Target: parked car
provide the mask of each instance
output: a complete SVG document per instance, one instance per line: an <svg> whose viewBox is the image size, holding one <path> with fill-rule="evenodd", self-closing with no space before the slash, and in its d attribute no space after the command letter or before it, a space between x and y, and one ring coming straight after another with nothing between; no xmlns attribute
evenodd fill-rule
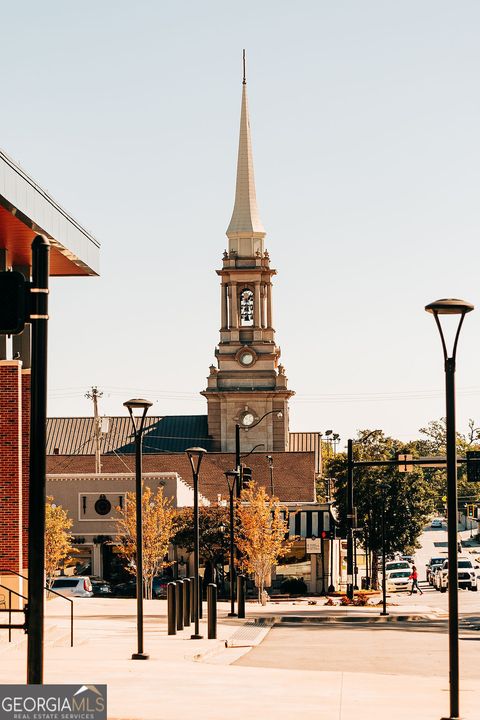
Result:
<svg viewBox="0 0 480 720"><path fill-rule="evenodd" d="M98 596L104 597L113 596L112 588L109 582L100 578L91 577L91 583L92 587L93 595L97 597Z"/></svg>
<svg viewBox="0 0 480 720"><path fill-rule="evenodd" d="M405 560L395 560L386 562L385 566L385 570L386 576L390 571L397 570L405 570L409 569L410 571L413 566L412 563Z"/></svg>
<svg viewBox="0 0 480 720"><path fill-rule="evenodd" d="M478 591L477 577L475 569L472 563L469 559L459 558L457 574L459 587L474 591ZM440 568L435 575L436 588L442 592L446 592L448 588L448 560L444 560L444 561Z"/></svg>
<svg viewBox="0 0 480 720"><path fill-rule="evenodd" d="M433 582L434 568L437 566L441 566L446 558L444 557L432 557L429 561L426 566L426 579L429 584L433 586Z"/></svg>
<svg viewBox="0 0 480 720"><path fill-rule="evenodd" d="M393 570L386 574L386 584L387 590L391 591L395 591L408 590L410 582L409 578L411 574L411 569L405 569L403 570Z"/></svg>
<svg viewBox="0 0 480 720"><path fill-rule="evenodd" d="M131 580L126 582L120 583L112 587L113 594L115 597L130 598L136 598L136 580Z"/></svg>
<svg viewBox="0 0 480 720"><path fill-rule="evenodd" d="M436 518L432 520L430 527L433 529L442 528L443 526L441 519L437 518Z"/></svg>
<svg viewBox="0 0 480 720"><path fill-rule="evenodd" d="M55 578L51 586L51 588L61 595L88 598L93 596L93 592L91 582L89 576L60 576Z"/></svg>

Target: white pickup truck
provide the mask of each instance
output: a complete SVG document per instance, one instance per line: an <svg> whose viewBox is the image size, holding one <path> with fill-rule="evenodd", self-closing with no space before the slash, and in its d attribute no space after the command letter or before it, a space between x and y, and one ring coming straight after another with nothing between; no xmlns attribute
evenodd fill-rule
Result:
<svg viewBox="0 0 480 720"><path fill-rule="evenodd" d="M459 587L474 591L478 591L477 577L477 573L470 559L462 558L458 558L458 568L457 575ZM434 577L435 581L435 589L440 590L440 592L446 592L448 588L448 560L445 560L440 569L436 572Z"/></svg>

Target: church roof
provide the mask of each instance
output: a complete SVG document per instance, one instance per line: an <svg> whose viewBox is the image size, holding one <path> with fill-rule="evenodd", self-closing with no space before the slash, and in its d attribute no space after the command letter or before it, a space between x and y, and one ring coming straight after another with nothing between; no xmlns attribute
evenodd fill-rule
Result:
<svg viewBox="0 0 480 720"><path fill-rule="evenodd" d="M265 231L259 215L256 196L251 138L246 82L244 77L242 92L240 131L237 168L235 203L231 220L226 233L228 238L232 240L240 237L265 236Z"/></svg>
<svg viewBox="0 0 480 720"><path fill-rule="evenodd" d="M313 452L271 452L274 467L273 474L275 495L283 502L315 502L315 469ZM217 503L219 494L223 499L228 500L228 488L224 473L235 466L235 455L231 453L208 453L203 457L199 477L199 492L213 503ZM148 453L143 456L143 473L177 472L185 482L192 486L192 472L188 458L185 453L161 454ZM69 475L95 473L95 457L91 455L49 455L47 459L47 475ZM135 472L135 454L110 455L102 455L102 471L106 473L116 473ZM254 453L245 461L252 469L252 477L257 484L265 487L270 495L270 471L265 453Z"/></svg>
<svg viewBox="0 0 480 720"><path fill-rule="evenodd" d="M181 452L190 447L199 445L209 450L212 442L208 437L207 415L155 416L147 416L145 423L146 430L144 434L143 449L144 454L166 452ZM64 417L60 418L47 418L47 455L91 455L95 453L94 417ZM106 432L100 432L100 450L102 454L113 453L134 453L134 447L130 416L101 418Z"/></svg>

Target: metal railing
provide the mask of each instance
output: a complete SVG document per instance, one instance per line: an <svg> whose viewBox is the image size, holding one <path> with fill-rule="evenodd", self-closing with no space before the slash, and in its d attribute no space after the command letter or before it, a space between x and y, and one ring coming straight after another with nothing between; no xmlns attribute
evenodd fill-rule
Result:
<svg viewBox="0 0 480 720"><path fill-rule="evenodd" d="M71 648L74 644L74 625L73 604L73 600L61 594L45 585L44 589L70 603L70 632ZM12 574L21 578L28 582L28 577L25 576L15 571L9 569L7 570L0 570L0 575ZM26 600L29 600L22 595L21 595L12 591L14 594L18 595ZM1 586L8 590L5 586ZM11 603L9 600L9 604L11 607ZM28 632L28 629L25 631Z"/></svg>
<svg viewBox="0 0 480 720"><path fill-rule="evenodd" d="M8 608L0 609L0 612L8 613L9 624L0 624L0 629L9 629L9 642L11 642L11 629L22 629L27 633L28 607L28 602L23 609L13 609L11 599L12 594L27 601L28 598L12 589L4 585L0 584L0 588L8 591L9 595L8 604L9 604ZM11 618L11 612L20 612L24 613L24 622L22 625L16 624L12 625Z"/></svg>

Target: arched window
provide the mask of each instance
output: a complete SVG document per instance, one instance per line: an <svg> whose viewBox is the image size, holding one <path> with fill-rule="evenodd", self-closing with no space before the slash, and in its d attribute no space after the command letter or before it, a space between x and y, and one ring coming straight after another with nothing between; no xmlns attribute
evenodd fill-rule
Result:
<svg viewBox="0 0 480 720"><path fill-rule="evenodd" d="M246 288L241 291L240 296L240 320L242 326L253 326L254 301L254 293L250 289Z"/></svg>

